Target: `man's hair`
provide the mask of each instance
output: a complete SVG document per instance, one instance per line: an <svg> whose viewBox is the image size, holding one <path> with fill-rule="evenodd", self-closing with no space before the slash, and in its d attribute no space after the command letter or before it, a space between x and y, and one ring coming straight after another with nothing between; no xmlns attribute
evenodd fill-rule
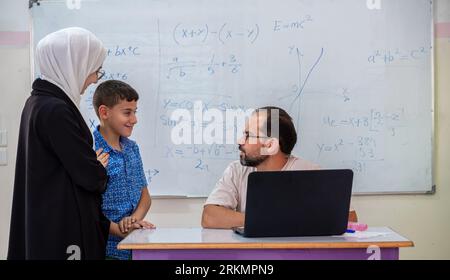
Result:
<svg viewBox="0 0 450 280"><path fill-rule="evenodd" d="M96 89L93 96L93 103L97 116L99 116L99 106L104 105L111 108L119 103L124 100L129 101L127 102L139 100L139 96L135 89L134 89L128 84L124 82L117 80L107 80L109 81L102 82Z"/></svg>
<svg viewBox="0 0 450 280"><path fill-rule="evenodd" d="M255 113L265 112L266 114L265 124L267 128L267 136L272 137L272 126L271 122L272 114L272 110L278 110L279 128L279 133L278 137L281 151L285 154L290 155L297 141L297 134L292 119L286 111L278 107L272 106L265 106L267 107L262 107L255 110Z"/></svg>

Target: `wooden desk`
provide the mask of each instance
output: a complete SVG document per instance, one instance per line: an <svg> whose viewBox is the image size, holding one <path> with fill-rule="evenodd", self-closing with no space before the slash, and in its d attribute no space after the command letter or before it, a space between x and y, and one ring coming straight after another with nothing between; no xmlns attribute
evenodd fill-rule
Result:
<svg viewBox="0 0 450 280"><path fill-rule="evenodd" d="M268 238L245 238L229 230L225 230L194 228L159 228L151 230L136 230L118 244L118 249L132 249L133 259L140 260L144 259L159 260L224 260L272 260L319 259L399 259L399 247L413 247L413 242L405 238L388 228L381 228L369 228L365 234L365 238L357 238L351 234L347 234L340 236Z"/></svg>

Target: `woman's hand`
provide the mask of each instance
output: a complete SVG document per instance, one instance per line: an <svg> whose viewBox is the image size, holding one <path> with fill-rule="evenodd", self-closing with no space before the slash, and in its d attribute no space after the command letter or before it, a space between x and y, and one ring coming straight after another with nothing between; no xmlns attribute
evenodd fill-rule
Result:
<svg viewBox="0 0 450 280"><path fill-rule="evenodd" d="M131 216L126 216L128 217L125 217L118 223L120 231L123 233L127 233L132 226L137 220L135 217Z"/></svg>
<svg viewBox="0 0 450 280"><path fill-rule="evenodd" d="M100 149L96 151L97 156L97 160L106 168L108 164L109 158L109 153L102 153L103 149L101 147Z"/></svg>

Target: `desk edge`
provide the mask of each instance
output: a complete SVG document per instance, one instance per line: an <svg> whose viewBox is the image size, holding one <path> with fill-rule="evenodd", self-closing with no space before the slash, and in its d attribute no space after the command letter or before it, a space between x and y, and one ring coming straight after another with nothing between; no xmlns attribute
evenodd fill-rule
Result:
<svg viewBox="0 0 450 280"><path fill-rule="evenodd" d="M170 250L180 249L182 250L203 249L350 249L367 248L370 246L377 246L381 248L391 248L414 247L414 243L411 241L398 241L396 242L356 242L334 243L269 243L271 242L265 243L151 243L121 244L117 245L119 250Z"/></svg>

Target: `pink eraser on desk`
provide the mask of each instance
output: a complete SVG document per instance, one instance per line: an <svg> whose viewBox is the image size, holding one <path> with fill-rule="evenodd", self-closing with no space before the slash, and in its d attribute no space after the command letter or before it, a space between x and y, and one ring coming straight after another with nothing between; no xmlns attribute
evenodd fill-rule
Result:
<svg viewBox="0 0 450 280"><path fill-rule="evenodd" d="M367 230L368 226L367 224L351 222L348 222L348 227L346 228L351 229L357 231L363 231Z"/></svg>

